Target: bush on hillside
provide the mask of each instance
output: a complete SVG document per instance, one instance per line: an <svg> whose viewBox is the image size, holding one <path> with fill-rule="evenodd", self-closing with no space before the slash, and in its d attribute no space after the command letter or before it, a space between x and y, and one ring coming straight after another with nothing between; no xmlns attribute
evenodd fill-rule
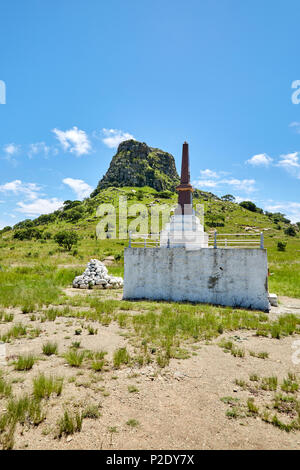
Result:
<svg viewBox="0 0 300 470"><path fill-rule="evenodd" d="M42 234L41 233L38 229L34 228L28 228L24 229L16 230L14 233L13 238L21 241L26 240L32 240L34 237L36 240L42 238Z"/></svg>
<svg viewBox="0 0 300 470"><path fill-rule="evenodd" d="M285 242L279 241L277 244L277 251L279 251L284 252L286 249L287 243Z"/></svg>
<svg viewBox="0 0 300 470"><path fill-rule="evenodd" d="M263 213L263 210L255 205L252 201L244 201L240 203L240 206L252 212Z"/></svg>
<svg viewBox="0 0 300 470"><path fill-rule="evenodd" d="M235 202L235 198L234 196L230 194L227 194L223 196L220 198L224 201L233 202Z"/></svg>
<svg viewBox="0 0 300 470"><path fill-rule="evenodd" d="M71 250L74 245L77 245L79 238L78 234L76 232L70 231L59 231L54 237L55 242L60 246L69 251Z"/></svg>
<svg viewBox="0 0 300 470"><path fill-rule="evenodd" d="M286 235L291 236L296 236L296 231L295 227L291 225L292 226L287 227L284 232Z"/></svg>

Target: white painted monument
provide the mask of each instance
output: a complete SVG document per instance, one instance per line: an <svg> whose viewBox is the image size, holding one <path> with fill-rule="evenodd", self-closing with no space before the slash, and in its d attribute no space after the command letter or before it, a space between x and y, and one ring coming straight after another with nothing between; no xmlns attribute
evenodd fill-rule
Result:
<svg viewBox="0 0 300 470"><path fill-rule="evenodd" d="M181 184L176 188L179 194L178 201L178 206L173 217L160 234L160 246L153 248L135 248L130 246L124 250L124 299L144 299L199 302L269 311L270 307L268 295L268 272L267 253L261 241L260 248L239 248L217 247L216 241L213 247L208 246L208 236L204 231L203 225L193 212L192 199L193 188L190 183L189 166L188 143L183 143L181 178Z"/></svg>

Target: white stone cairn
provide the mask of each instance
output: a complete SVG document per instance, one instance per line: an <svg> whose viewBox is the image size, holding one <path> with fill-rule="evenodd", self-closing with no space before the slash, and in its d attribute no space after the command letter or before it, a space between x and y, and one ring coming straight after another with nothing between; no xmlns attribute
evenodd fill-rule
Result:
<svg viewBox="0 0 300 470"><path fill-rule="evenodd" d="M108 274L108 271L106 267L103 263L96 259L91 259L87 265L86 269L82 275L75 277L73 283L73 287L83 289L93 288L95 285L99 288L108 289L116 288L115 289L123 287L123 278L119 277L115 277Z"/></svg>

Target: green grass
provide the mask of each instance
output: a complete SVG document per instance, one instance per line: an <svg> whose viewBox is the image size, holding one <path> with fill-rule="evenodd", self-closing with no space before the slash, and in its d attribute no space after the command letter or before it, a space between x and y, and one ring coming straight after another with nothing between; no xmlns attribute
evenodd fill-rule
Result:
<svg viewBox="0 0 300 470"><path fill-rule="evenodd" d="M257 405L256 406L253 398L249 398L247 401L248 412L253 415L257 415L259 413L259 409Z"/></svg>
<svg viewBox="0 0 300 470"><path fill-rule="evenodd" d="M49 356L57 354L58 350L58 346L57 343L54 343L49 341L42 346L42 351L44 355Z"/></svg>
<svg viewBox="0 0 300 470"><path fill-rule="evenodd" d="M3 377L0 370L0 398L6 398L12 395L12 388L11 384L6 381Z"/></svg>
<svg viewBox="0 0 300 470"><path fill-rule="evenodd" d="M11 313L5 313L4 311L0 311L0 322L8 323L13 321L14 317L15 316Z"/></svg>
<svg viewBox="0 0 300 470"><path fill-rule="evenodd" d="M71 349L66 353L65 353L64 357L70 366L75 367L80 367L82 364L83 360L85 356L84 352L79 352L73 349Z"/></svg>
<svg viewBox="0 0 300 470"><path fill-rule="evenodd" d="M65 410L63 416L59 419L57 424L58 428L57 437L60 438L64 435L68 435L73 434L76 432L80 432L82 428L82 423L83 417L79 412L73 413L67 410Z"/></svg>
<svg viewBox="0 0 300 470"><path fill-rule="evenodd" d="M96 359L92 362L91 367L95 372L99 372L103 370L103 369L105 362L104 360L103 360Z"/></svg>
<svg viewBox="0 0 300 470"><path fill-rule="evenodd" d="M75 275L81 274L82 269L74 268L59 268L59 264L74 265L80 263L84 264L91 258L103 259L109 255L115 256L116 260L110 271L113 275L123 275L123 248L128 244L128 240L96 240L94 235L97 222L95 216L98 205L103 202L113 203L117 208L116 213L118 217L118 200L120 195L127 196L129 206L138 202L146 204L150 213L150 204L156 201L173 205L177 197L175 191L168 199L161 197L159 193L150 188L139 188L138 193L133 193L131 187L122 188L108 188L104 190L94 198L83 201L80 205L83 217L75 223L58 218L52 222L36 226L39 230L51 233L52 239L24 241L13 239L14 231L4 233L0 233L0 305L4 306L37 308L46 305L57 305L63 297L62 288L70 284ZM222 201L211 194L202 192L200 196L195 192L194 203L204 203L205 211L206 230L212 228L208 226L210 220L218 219L222 215L224 219L224 226L216 228L221 233L245 233L244 229L246 225L255 227L259 230L265 228L265 246L267 247L270 272L269 282L270 290L280 295L286 295L300 298L300 236L299 231L296 237L290 237L283 234L287 224L280 223L281 229L267 216L249 211L234 203ZM54 242L53 237L58 231L74 229L75 224L80 240L74 255L63 250ZM277 249L278 241L287 242L286 251L281 253ZM33 256L28 257L28 253L39 253L37 259ZM17 258L20 266L12 266Z"/></svg>
<svg viewBox="0 0 300 470"><path fill-rule="evenodd" d="M262 359L267 359L269 357L269 353L265 352L259 352L257 353L253 351L249 351L250 355L250 356Z"/></svg>
<svg viewBox="0 0 300 470"><path fill-rule="evenodd" d="M33 355L29 354L30 355L19 356L17 360L16 362L15 360L14 366L15 370L20 371L26 371L31 370L36 360L36 359Z"/></svg>
<svg viewBox="0 0 300 470"><path fill-rule="evenodd" d="M299 385L297 380L295 374L291 373L289 373L287 378L284 379L282 384L281 385L281 390L287 393L294 393L298 391L299 389Z"/></svg>
<svg viewBox="0 0 300 470"><path fill-rule="evenodd" d="M138 424L140 424L138 420L134 419L129 419L126 423L127 426L134 428L138 426L140 425Z"/></svg>
<svg viewBox="0 0 300 470"><path fill-rule="evenodd" d="M122 364L128 364L130 361L130 356L126 348L119 348L114 352L113 359L113 364L115 368L119 368Z"/></svg>
<svg viewBox="0 0 300 470"><path fill-rule="evenodd" d="M40 375L33 379L33 393L34 397L38 400L44 399L48 399L53 394L60 396L62 392L63 384L63 378L59 378L50 376L51 377L47 377L43 374Z"/></svg>
<svg viewBox="0 0 300 470"><path fill-rule="evenodd" d="M100 417L100 413L97 405L87 405L82 414L82 418L97 419Z"/></svg>
<svg viewBox="0 0 300 470"><path fill-rule="evenodd" d="M276 391L278 386L278 379L276 376L272 376L270 377L263 377L261 380L261 389L267 391Z"/></svg>
<svg viewBox="0 0 300 470"><path fill-rule="evenodd" d="M17 323L11 327L5 334L1 336L1 340L5 342L9 342L12 339L20 338L21 337L26 336L27 332L27 327L24 325L20 323Z"/></svg>

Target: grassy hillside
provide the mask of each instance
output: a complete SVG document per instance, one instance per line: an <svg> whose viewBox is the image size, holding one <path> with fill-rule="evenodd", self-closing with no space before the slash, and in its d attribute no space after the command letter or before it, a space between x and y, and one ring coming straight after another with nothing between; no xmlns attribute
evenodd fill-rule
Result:
<svg viewBox="0 0 300 470"><path fill-rule="evenodd" d="M137 203L144 203L149 211L154 204L165 204L176 205L177 195L168 191L158 192L150 187L138 188L127 187L125 188L110 188L102 190L96 197L88 198L84 201L67 201L63 209L47 216L42 216L34 221L26 221L16 225L14 229L0 232L0 304L4 306L29 304L38 298L41 303L53 303L59 299L59 288L70 284L74 276L81 273L84 265L93 257L103 260L108 256L114 256L115 260L109 271L116 275L123 275L123 250L129 241L116 239L97 240L95 232L96 226L100 219L96 215L96 209L102 203L111 203L115 205L117 214L119 196L127 196L128 206ZM194 191L194 204L203 202L205 209L205 228L208 232L216 230L221 233L258 233L263 229L265 236L265 245L268 251L270 273L269 282L271 292L289 296L300 297L300 237L297 231L295 236L288 236L284 231L291 225L284 221L279 222L274 216L248 210L235 203L222 200L210 193ZM63 250L54 240L55 234L61 230L74 231L79 235L79 244L70 251ZM278 241L287 242L286 251L281 252L276 249ZM31 232L32 239L19 240L14 237Z"/></svg>

